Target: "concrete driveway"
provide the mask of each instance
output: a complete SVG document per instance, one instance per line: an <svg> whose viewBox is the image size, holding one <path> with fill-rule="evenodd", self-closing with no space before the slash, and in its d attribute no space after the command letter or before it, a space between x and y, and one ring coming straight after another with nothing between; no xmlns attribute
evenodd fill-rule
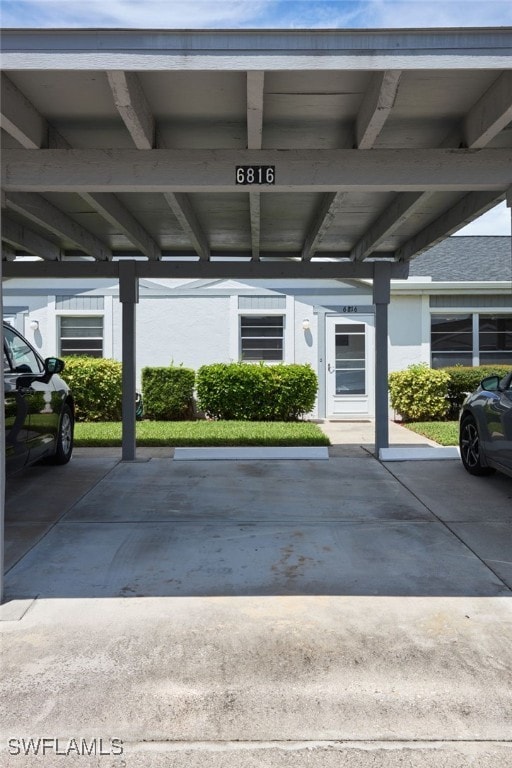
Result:
<svg viewBox="0 0 512 768"><path fill-rule="evenodd" d="M498 475L483 479L469 477L456 461L378 463L361 440L332 449L329 461L175 462L167 454L125 465L111 455L79 451L68 468L34 467L8 482L9 569L1 629L4 670L1 765L22 765L11 740L32 737L62 738L61 751L71 739L102 740L106 754L76 758L80 765L122 766L376 766L509 766L512 762L512 609L512 480ZM111 739L123 740L123 755L116 754ZM34 754L22 764L37 764Z"/></svg>

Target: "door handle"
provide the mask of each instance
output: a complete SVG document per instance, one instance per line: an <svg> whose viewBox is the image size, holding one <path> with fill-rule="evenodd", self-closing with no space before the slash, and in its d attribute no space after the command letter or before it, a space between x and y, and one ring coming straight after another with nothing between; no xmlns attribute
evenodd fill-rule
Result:
<svg viewBox="0 0 512 768"><path fill-rule="evenodd" d="M335 370L336 369L332 367L330 363L327 365L327 369L329 373L333 373Z"/></svg>

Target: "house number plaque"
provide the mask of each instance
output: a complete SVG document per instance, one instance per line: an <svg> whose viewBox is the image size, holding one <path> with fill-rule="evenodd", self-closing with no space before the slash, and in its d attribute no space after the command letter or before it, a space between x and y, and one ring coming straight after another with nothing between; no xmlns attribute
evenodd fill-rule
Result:
<svg viewBox="0 0 512 768"><path fill-rule="evenodd" d="M251 165L247 166L236 166L236 185L273 185L275 182L275 166L263 165Z"/></svg>

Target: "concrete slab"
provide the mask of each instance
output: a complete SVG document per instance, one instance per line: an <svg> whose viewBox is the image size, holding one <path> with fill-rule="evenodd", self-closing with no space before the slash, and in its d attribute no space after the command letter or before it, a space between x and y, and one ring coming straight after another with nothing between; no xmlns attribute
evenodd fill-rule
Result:
<svg viewBox="0 0 512 768"><path fill-rule="evenodd" d="M479 742L400 742L378 741L339 742L327 741L217 742L143 742L122 744L123 754L119 757L92 757L71 755L54 758L57 766L62 760L67 765L96 768L179 768L296 768L303 766L310 768L394 768L401 766L416 768L466 768L473 766L480 768L511 768L512 746L504 742L483 743ZM23 756L23 766L41 766L42 758L41 751L38 757ZM20 767L20 756L7 756L1 766L8 768ZM108 739L101 744L96 741L97 754L102 746L107 755L110 744ZM62 739L56 743L63 756L68 742ZM45 758L48 765L53 753L47 751ZM88 750L92 749L93 740L86 742ZM15 740L13 747L19 749Z"/></svg>
<svg viewBox="0 0 512 768"><path fill-rule="evenodd" d="M486 521L485 522L451 523L449 527L470 547L478 551L480 557L499 577L505 583L512 589L512 528L509 521L494 522Z"/></svg>
<svg viewBox="0 0 512 768"><path fill-rule="evenodd" d="M5 744L21 736L123 740L123 755L59 757L59 762L99 768L168 768L292 768L394 768L401 765L417 768L507 768L512 762L511 724L512 720L512 594L507 566L512 559L505 535L511 520L512 479L501 477L471 479L457 462L406 462L383 465L355 444L351 456L327 461L173 462L169 456L134 465L115 463L107 475L70 505L67 494L53 529L6 575L10 597L40 594L40 599L6 603L10 618L0 622L3 674L1 698L1 766L39 765L42 758L7 754ZM27 472L25 497L35 510L40 477L33 485ZM46 488L43 503L59 504L59 484ZM48 766L58 762L46 754ZM504 560L500 572L494 560Z"/></svg>
<svg viewBox="0 0 512 768"><path fill-rule="evenodd" d="M316 446L294 447L265 447L255 446L253 447L215 447L201 448L197 447L185 448L176 448L174 454L174 461L208 460L213 461L233 460L238 461L265 460L328 460L329 454L327 447Z"/></svg>
<svg viewBox="0 0 512 768"><path fill-rule="evenodd" d="M415 495L430 510L440 519L447 522L459 521L463 522L478 521L512 522L512 479L500 473L484 477L475 477L468 474L460 462L446 461L437 462L399 462L387 464L387 470Z"/></svg>
<svg viewBox="0 0 512 768"><path fill-rule="evenodd" d="M169 523L63 523L53 529L38 546L7 574L6 592L7 598L46 597L64 597L250 595L314 594L323 595L509 595L509 590L459 541L441 523L321 524L311 525L261 522L254 525Z"/></svg>
<svg viewBox="0 0 512 768"><path fill-rule="evenodd" d="M112 469L118 463L114 457L88 457L78 460L74 457L68 465L58 466L43 464L31 466L7 478L5 511L6 521L15 523L26 522L38 523L53 522L75 503Z"/></svg>
<svg viewBox="0 0 512 768"><path fill-rule="evenodd" d="M409 446L402 446L400 447L393 447L380 449L379 454L379 459L384 462L395 461L416 461L454 459L460 460L460 452L458 447L452 446L445 447L441 446L432 447L426 446L415 447Z"/></svg>
<svg viewBox="0 0 512 768"><path fill-rule="evenodd" d="M164 459L155 459L144 465L119 464L108 476L108 492L100 483L65 516L67 521L124 521L193 520L206 522L212 518L246 522L291 520L307 522L349 520L432 520L431 516L422 504L380 464L370 457L358 458L351 457L324 462L295 461L263 462L189 462L177 463Z"/></svg>
<svg viewBox="0 0 512 768"><path fill-rule="evenodd" d="M25 735L124 740L126 765L130 768L131 745L147 741L187 748L187 743L224 742L246 742L250 751L252 742L275 742L273 748L279 755L290 741L386 741L405 766L420 742L466 742L509 742L512 717L512 692L509 651L512 638L511 600L500 598L297 597L142 598L90 600L39 600L22 621L0 624L3 637L3 664L9 674L3 677L3 734L8 737ZM486 744L487 756L495 753L495 744ZM402 751L394 744L415 741ZM380 751L371 750L372 766ZM260 765L258 752L251 765Z"/></svg>

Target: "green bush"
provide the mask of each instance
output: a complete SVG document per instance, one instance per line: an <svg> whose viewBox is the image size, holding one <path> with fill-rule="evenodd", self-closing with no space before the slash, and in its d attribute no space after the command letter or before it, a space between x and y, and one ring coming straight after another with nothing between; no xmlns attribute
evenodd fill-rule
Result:
<svg viewBox="0 0 512 768"><path fill-rule="evenodd" d="M442 369L432 369L425 363L411 365L405 370L390 373L388 377L391 405L402 417L406 421L439 420L445 418L449 410L448 391L449 375Z"/></svg>
<svg viewBox="0 0 512 768"><path fill-rule="evenodd" d="M512 370L512 366L508 365L485 365L474 367L468 367L460 366L447 367L443 369L449 374L450 379L448 385L448 396L450 404L450 415L456 417L464 400L467 393L475 390L483 378L492 375L504 376Z"/></svg>
<svg viewBox="0 0 512 768"><path fill-rule="evenodd" d="M142 371L142 395L145 417L156 420L170 421L188 419L193 418L194 412L193 394L195 379L195 372L187 368L171 366L167 367L145 367Z"/></svg>
<svg viewBox="0 0 512 768"><path fill-rule="evenodd" d="M117 421L121 418L122 410L122 367L120 362L111 359L95 358L84 356L70 356L65 358L65 368L61 377L69 384L75 401L75 412L77 421Z"/></svg>
<svg viewBox="0 0 512 768"><path fill-rule="evenodd" d="M318 385L316 374L309 365L285 364L274 365L238 363L219 363L200 367L197 376L197 392L199 408L212 418L227 420L270 421L293 421L312 410L315 401Z"/></svg>

